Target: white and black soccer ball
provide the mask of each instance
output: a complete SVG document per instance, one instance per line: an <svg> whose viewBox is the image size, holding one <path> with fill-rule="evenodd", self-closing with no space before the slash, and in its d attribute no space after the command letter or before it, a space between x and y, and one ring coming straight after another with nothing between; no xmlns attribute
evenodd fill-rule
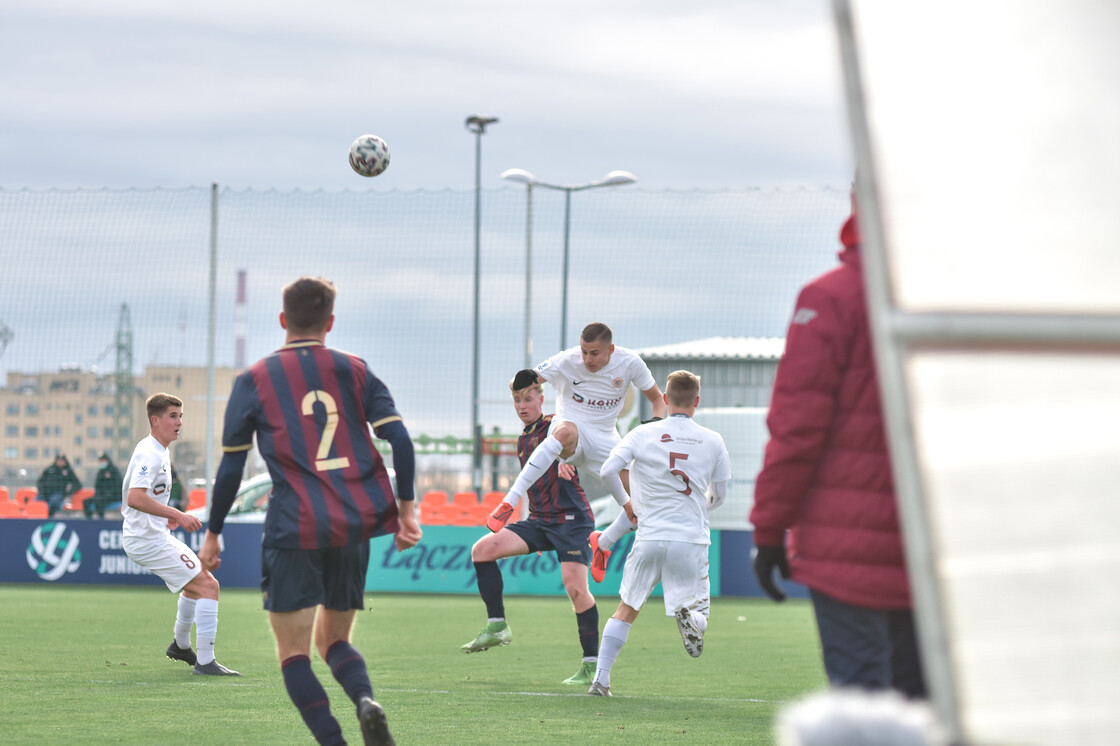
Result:
<svg viewBox="0 0 1120 746"><path fill-rule="evenodd" d="M352 143L349 153L349 162L354 171L363 177L374 177L385 171L390 162L390 155L388 147L384 140L375 135L367 134L359 137Z"/></svg>

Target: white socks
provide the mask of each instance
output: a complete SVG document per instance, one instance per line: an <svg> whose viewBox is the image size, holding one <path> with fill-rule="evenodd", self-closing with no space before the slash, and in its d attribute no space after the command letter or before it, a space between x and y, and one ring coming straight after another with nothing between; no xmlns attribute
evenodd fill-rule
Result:
<svg viewBox="0 0 1120 746"><path fill-rule="evenodd" d="M214 646L218 621L218 600L202 598L197 600L195 619L196 625L197 658L199 664L206 665L214 660Z"/></svg>
<svg viewBox="0 0 1120 746"><path fill-rule="evenodd" d="M612 617L607 620L601 636L596 673L594 681L605 687L610 687L610 671L628 637L632 625Z"/></svg>
<svg viewBox="0 0 1120 746"><path fill-rule="evenodd" d="M174 628L174 637L176 645L183 650L191 647L191 640L190 633L195 620L197 600L189 598L181 594L178 600L177 613Z"/></svg>
<svg viewBox="0 0 1120 746"><path fill-rule="evenodd" d="M563 449L561 442L550 434L532 453L505 497L503 501L515 507L521 498L527 491L531 485L541 478L558 458Z"/></svg>
<svg viewBox="0 0 1120 746"><path fill-rule="evenodd" d="M636 530L637 526L630 521L626 513L622 511L608 527L601 532L598 538L598 544L600 548L605 550L609 548L626 534L632 531Z"/></svg>

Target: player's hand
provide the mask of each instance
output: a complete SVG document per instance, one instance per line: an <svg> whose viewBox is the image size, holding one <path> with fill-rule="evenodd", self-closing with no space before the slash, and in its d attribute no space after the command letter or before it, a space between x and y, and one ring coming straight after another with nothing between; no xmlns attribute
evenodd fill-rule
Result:
<svg viewBox="0 0 1120 746"><path fill-rule="evenodd" d="M756 546L752 551L752 565L760 586L773 600L779 602L784 600L786 596L781 587L774 579L773 573L776 568L783 579L790 579L790 571L784 545L777 546Z"/></svg>
<svg viewBox="0 0 1120 746"><path fill-rule="evenodd" d="M174 521L177 526L182 528L186 531L191 532L197 531L201 528L202 524L201 520L195 516L181 512L174 519L169 519L169 528L172 520Z"/></svg>
<svg viewBox="0 0 1120 746"><path fill-rule="evenodd" d="M638 522L638 519L634 511L632 504L633 500L626 502L622 507L628 518L633 525L637 526Z"/></svg>
<svg viewBox="0 0 1120 746"><path fill-rule="evenodd" d="M535 371L528 369L522 369L517 372L513 378L511 386L513 391L519 391L537 383L537 377Z"/></svg>
<svg viewBox="0 0 1120 746"><path fill-rule="evenodd" d="M394 536L394 544L398 551L404 551L416 545L422 537L422 530L418 523L412 522L409 525L402 521L399 529Z"/></svg>
<svg viewBox="0 0 1120 746"><path fill-rule="evenodd" d="M220 555L221 551L220 539L218 535L212 533L207 531L204 539L203 544L198 553L198 557L205 569L212 572L220 567L221 561Z"/></svg>
<svg viewBox="0 0 1120 746"><path fill-rule="evenodd" d="M576 474L576 468L567 463L561 462L558 465L558 475L565 480L572 480Z"/></svg>

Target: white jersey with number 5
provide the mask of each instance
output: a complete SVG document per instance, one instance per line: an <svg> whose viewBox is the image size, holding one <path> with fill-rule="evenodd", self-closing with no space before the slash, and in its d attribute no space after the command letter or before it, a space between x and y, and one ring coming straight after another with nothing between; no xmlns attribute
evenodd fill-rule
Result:
<svg viewBox="0 0 1120 746"><path fill-rule="evenodd" d="M612 450L611 457L619 457L630 464L629 480L638 520L637 539L667 540L710 545L707 492L711 483L729 481L731 477L730 458L722 437L717 433L696 423L688 415L674 414L663 420L640 426L629 432Z"/></svg>
<svg viewBox="0 0 1120 746"><path fill-rule="evenodd" d="M613 429L623 405L629 385L633 383L640 391L646 391L656 384L647 364L636 354L627 348L616 346L609 360L603 368L593 373L584 365L580 347L570 348L554 355L534 369L539 376L550 383L557 391L555 405L557 418L582 426L586 425L602 429Z"/></svg>

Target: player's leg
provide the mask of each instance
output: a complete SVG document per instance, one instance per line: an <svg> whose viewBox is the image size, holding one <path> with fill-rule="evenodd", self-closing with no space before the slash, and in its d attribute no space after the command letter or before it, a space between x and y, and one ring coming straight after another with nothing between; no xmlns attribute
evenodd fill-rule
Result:
<svg viewBox="0 0 1120 746"><path fill-rule="evenodd" d="M503 593L504 583L497 561L502 558L527 554L530 550L527 541L517 531L529 532L533 528L525 521L506 527L498 532L481 538L472 548L471 556L475 569L479 591L487 611L487 625L473 640L461 646L462 651L468 653L483 651L495 646L508 645L512 640L512 633L505 618Z"/></svg>
<svg viewBox="0 0 1120 746"><path fill-rule="evenodd" d="M572 604L575 613L577 630L582 650L582 659L580 668L574 675L561 683L569 685L589 685L594 678L599 646L599 617L596 602L588 587L587 561L584 557L577 561L561 561L560 565L563 584ZM586 549L586 542L581 548Z"/></svg>
<svg viewBox="0 0 1120 746"><path fill-rule="evenodd" d="M238 672L229 669L215 660L215 646L217 634L220 585L214 575L203 568L183 589L184 595L195 600L194 622L196 630L196 647L197 659L193 673L203 675L238 676ZM185 545L181 545L183 551L193 554ZM193 560L201 568L201 564L195 556ZM176 541L172 536L169 541Z"/></svg>
<svg viewBox="0 0 1120 746"><path fill-rule="evenodd" d="M341 727L331 712L328 695L312 669L310 658L312 640L318 606L326 600L322 576L323 561L322 550L305 550L264 547L262 551L262 578L261 587L264 607L269 613L269 621L274 634L285 688L293 704L317 741L321 743L343 743Z"/></svg>
<svg viewBox="0 0 1120 746"><path fill-rule="evenodd" d="M325 603L316 623L315 642L319 653L328 664L334 677L354 704L365 744L394 744L383 708L375 699L365 659L350 641L356 609L363 608L366 576L369 560L369 542L362 542L356 545L324 550L323 581L325 592Z"/></svg>
<svg viewBox="0 0 1120 746"><path fill-rule="evenodd" d="M610 696L611 670L628 637L631 626L651 592L660 580L660 574L663 557L663 542L640 542L635 542L625 564L619 593L621 601L617 610L604 627L600 644L595 677L589 690L588 695Z"/></svg>
<svg viewBox="0 0 1120 746"><path fill-rule="evenodd" d="M686 651L695 659L702 654L710 607L710 588L708 550L706 545L678 542L666 542L666 552L661 579L666 613L674 616Z"/></svg>
<svg viewBox="0 0 1120 746"><path fill-rule="evenodd" d="M512 514L512 510L526 493L530 486L539 480L556 460L562 458L566 459L575 454L579 444L579 431L574 423L565 421L553 424L548 435L534 450L519 473L506 495L486 523L491 531L499 531Z"/></svg>
<svg viewBox="0 0 1120 746"><path fill-rule="evenodd" d="M310 658L312 635L315 624L317 606L293 611L269 611L269 619L276 641L284 684L289 697L314 737L320 743L344 743L341 727L331 712L328 695L312 669Z"/></svg>

